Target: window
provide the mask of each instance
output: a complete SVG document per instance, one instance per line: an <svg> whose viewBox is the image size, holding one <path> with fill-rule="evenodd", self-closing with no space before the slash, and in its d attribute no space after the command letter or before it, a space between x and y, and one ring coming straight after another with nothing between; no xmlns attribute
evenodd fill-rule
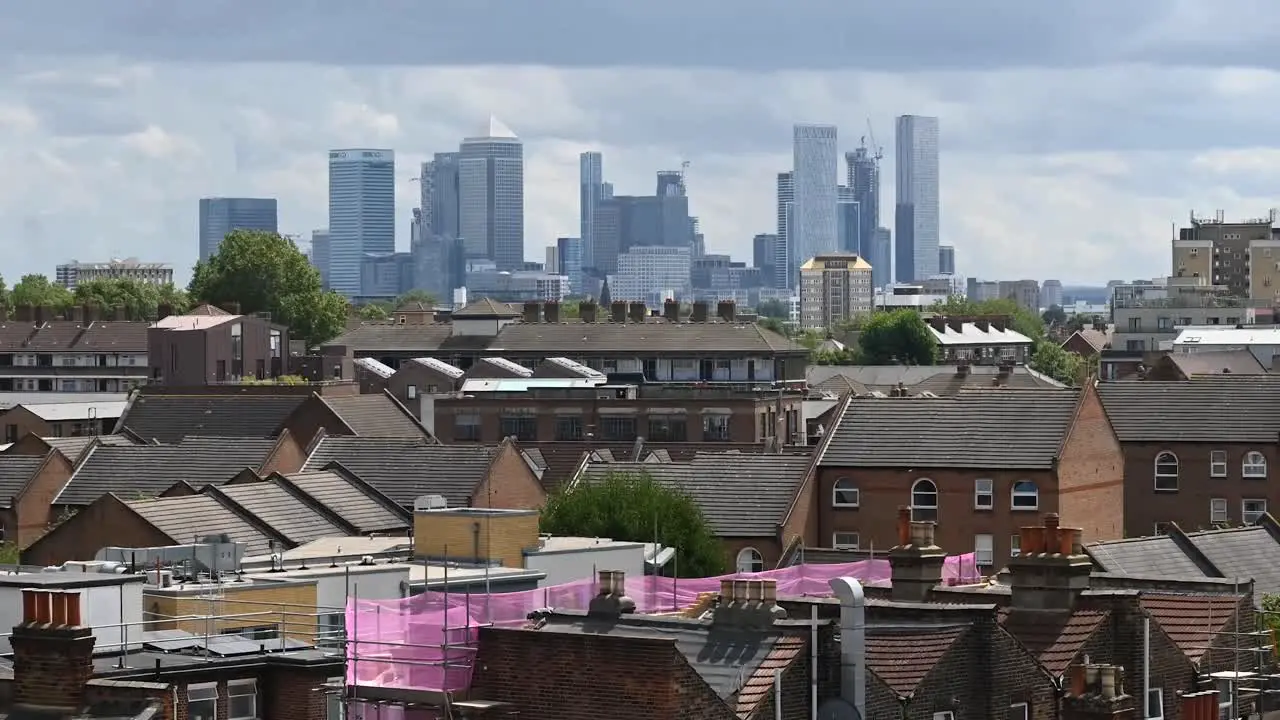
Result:
<svg viewBox="0 0 1280 720"><path fill-rule="evenodd" d="M606 415L600 418L601 440L631 442L636 439L636 421L635 417Z"/></svg>
<svg viewBox="0 0 1280 720"><path fill-rule="evenodd" d="M408 384L406 390L406 395L407 399L412 400L417 399L417 386L413 384Z"/></svg>
<svg viewBox="0 0 1280 720"><path fill-rule="evenodd" d="M1227 476L1227 455L1225 451L1212 451L1210 455L1210 471L1211 477L1219 478Z"/></svg>
<svg viewBox="0 0 1280 720"><path fill-rule="evenodd" d="M994 546L993 536L989 534L979 534L975 536L975 561L978 566L991 566L993 563L993 544Z"/></svg>
<svg viewBox="0 0 1280 720"><path fill-rule="evenodd" d="M755 573L764 571L764 563L761 554L753 548L749 547L743 549L738 553L736 562L737 572L742 573Z"/></svg>
<svg viewBox="0 0 1280 720"><path fill-rule="evenodd" d="M860 543L860 534L856 532L835 532L833 535L832 546L834 549L849 550L855 550L859 549Z"/></svg>
<svg viewBox="0 0 1280 720"><path fill-rule="evenodd" d="M1155 522L1153 528L1153 535L1159 536L1168 535L1170 528L1170 523L1166 521Z"/></svg>
<svg viewBox="0 0 1280 720"><path fill-rule="evenodd" d="M1011 493L1011 510L1038 510L1038 489L1034 482L1025 480L1014 483Z"/></svg>
<svg viewBox="0 0 1280 720"><path fill-rule="evenodd" d="M1211 498L1210 521L1213 523L1222 523L1228 521L1227 499L1223 498Z"/></svg>
<svg viewBox="0 0 1280 720"><path fill-rule="evenodd" d="M583 439L583 425L582 418L578 416L561 416L556 419L555 439L559 441L574 441Z"/></svg>
<svg viewBox="0 0 1280 720"><path fill-rule="evenodd" d="M836 480L833 489L833 507L855 508L859 506L860 496L859 489L851 478L845 477L841 477Z"/></svg>
<svg viewBox="0 0 1280 720"><path fill-rule="evenodd" d="M538 428L537 417L528 415L502 415L500 419L500 430L503 438L512 437L521 442L532 442L537 440Z"/></svg>
<svg viewBox="0 0 1280 720"><path fill-rule="evenodd" d="M259 717L256 681L252 679L245 680L232 680L227 682L228 707L227 720L255 720Z"/></svg>
<svg viewBox="0 0 1280 720"><path fill-rule="evenodd" d="M1154 488L1158 491L1178 491L1179 460L1172 452L1165 451L1158 454L1155 459L1154 466Z"/></svg>
<svg viewBox="0 0 1280 720"><path fill-rule="evenodd" d="M216 380L219 382L225 382L227 378L226 360L216 360Z"/></svg>
<svg viewBox="0 0 1280 720"><path fill-rule="evenodd" d="M650 417L648 421L648 440L656 442L684 442L688 440L687 421L683 416L660 415Z"/></svg>
<svg viewBox="0 0 1280 720"><path fill-rule="evenodd" d="M1024 702L1020 703L1015 703L1010 705L1008 716L1009 720L1029 720L1030 716L1029 711L1029 707L1027 703Z"/></svg>
<svg viewBox="0 0 1280 720"><path fill-rule="evenodd" d="M911 508L913 521L938 521L938 493L936 484L928 479L919 479L913 486L911 492Z"/></svg>
<svg viewBox="0 0 1280 720"><path fill-rule="evenodd" d="M987 478L980 478L975 480L974 503L974 508L980 510L989 510L993 508L994 500L994 480Z"/></svg>
<svg viewBox="0 0 1280 720"><path fill-rule="evenodd" d="M1267 475L1267 462L1265 457L1262 453L1255 451L1251 451L1245 454L1242 465L1242 475L1246 478L1265 478Z"/></svg>
<svg viewBox="0 0 1280 720"><path fill-rule="evenodd" d="M933 720L954 720L954 713L951 711L942 711L940 712L936 712L932 715Z"/></svg>
<svg viewBox="0 0 1280 720"><path fill-rule="evenodd" d="M456 441L479 441L481 438L481 420L478 414L460 414L455 416L454 431L454 436Z"/></svg>
<svg viewBox="0 0 1280 720"><path fill-rule="evenodd" d="M1247 525L1251 525L1257 522L1267 511L1267 501L1264 499L1246 499L1242 501L1242 522Z"/></svg>
<svg viewBox="0 0 1280 720"><path fill-rule="evenodd" d="M707 442L726 442L730 440L730 415L716 414L703 416L703 440Z"/></svg>
<svg viewBox="0 0 1280 720"><path fill-rule="evenodd" d="M1016 534L1010 536L1010 542L1011 558L1020 555L1020 535Z"/></svg>
<svg viewBox="0 0 1280 720"><path fill-rule="evenodd" d="M1162 688L1152 688L1147 691L1146 716L1147 720L1163 720L1163 695Z"/></svg>
<svg viewBox="0 0 1280 720"><path fill-rule="evenodd" d="M216 720L217 712L217 700L218 694L217 683L192 684L187 686L188 711L187 715L189 720Z"/></svg>

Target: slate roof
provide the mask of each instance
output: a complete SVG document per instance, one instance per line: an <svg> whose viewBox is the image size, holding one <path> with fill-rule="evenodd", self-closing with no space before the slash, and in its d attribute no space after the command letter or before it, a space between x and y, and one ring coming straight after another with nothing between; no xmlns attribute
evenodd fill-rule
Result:
<svg viewBox="0 0 1280 720"><path fill-rule="evenodd" d="M627 443L592 441L544 441L540 442L522 442L519 447L542 472L540 480L546 490L553 490L572 478L587 452L594 452L605 461L628 461L635 458L636 443ZM758 454L764 452L765 446L759 443L653 442L640 442L640 460L644 461L656 452L664 453L668 459L678 462L687 462L700 452L728 452L735 451L747 454ZM787 451L805 452L805 448L788 446Z"/></svg>
<svg viewBox="0 0 1280 720"><path fill-rule="evenodd" d="M1190 533L1187 536L1195 547L1212 565L1220 577L1227 579L1252 579L1255 584L1255 592L1260 595L1280 592L1280 565L1275 561L1280 551L1280 542L1264 527L1252 527Z"/></svg>
<svg viewBox="0 0 1280 720"><path fill-rule="evenodd" d="M1104 407L1120 442L1148 442L1172 444L1185 442L1256 443L1274 444L1280 431L1280 375L1214 375L1179 381L1124 381L1099 383L1097 388Z"/></svg>
<svg viewBox="0 0 1280 720"><path fill-rule="evenodd" d="M208 437L188 437L173 445L101 446L92 448L62 491L54 500L54 504L89 505L105 493L113 492L128 500L139 494L148 495L159 494L181 481L197 488L209 484L223 484L246 468L259 469L277 442L271 439Z"/></svg>
<svg viewBox="0 0 1280 720"><path fill-rule="evenodd" d="M110 434L106 435L67 437L47 437L41 439L50 446L57 449L73 462L77 462L83 453L96 441L99 445L114 446L131 446L139 444L132 436L121 434Z"/></svg>
<svg viewBox="0 0 1280 720"><path fill-rule="evenodd" d="M373 532L400 532L411 526L413 520L398 506L389 506L391 501L373 495L366 491L357 480L347 477L341 470L317 470L297 473L286 476L286 480L301 492L340 516L361 535Z"/></svg>
<svg viewBox="0 0 1280 720"><path fill-rule="evenodd" d="M334 460L398 504L411 508L417 497L429 494L443 495L451 507L469 506L472 493L486 475L494 453L498 446L432 444L426 437L410 438L382 438L329 436L322 439L313 450L304 467L304 471L321 470Z"/></svg>
<svg viewBox="0 0 1280 720"><path fill-rule="evenodd" d="M299 394L283 395L238 394L234 395L174 395L141 393L131 402L118 422L117 428L126 428L145 441L157 440L163 443L175 443L187 436L213 436L233 438L264 438L276 436L285 420L307 397Z"/></svg>
<svg viewBox="0 0 1280 720"><path fill-rule="evenodd" d="M1113 335L1116 327L1112 324L1107 326L1106 330L1100 330L1092 327L1088 327L1074 332L1061 344L1064 346L1070 341L1071 337L1078 335L1098 353L1106 349L1111 345Z"/></svg>
<svg viewBox="0 0 1280 720"><path fill-rule="evenodd" d="M940 398L893 398L853 397L834 430L820 464L825 467L964 468L989 469L1051 469L1071 428L1080 398L1079 390L1049 389L1006 389L966 390L955 396Z"/></svg>
<svg viewBox="0 0 1280 720"><path fill-rule="evenodd" d="M955 365L927 366L906 366L892 365L870 366L832 366L810 365L806 371L806 380L810 387L843 394L851 390L858 395L876 392L888 394L901 382L913 396L927 391L940 396L956 395L962 388L992 388L998 380L1000 387L1035 389L1040 388L1067 388L1063 384L1026 366L1014 366L1013 372L1001 379L999 367L973 365L962 376Z"/></svg>
<svg viewBox="0 0 1280 720"><path fill-rule="evenodd" d="M1140 596L1140 605L1151 615L1179 649L1197 666L1206 653L1213 639L1231 623L1243 598L1239 596L1207 595L1184 595L1145 593Z"/></svg>
<svg viewBox="0 0 1280 720"><path fill-rule="evenodd" d="M1093 543L1085 547L1099 569L1112 573L1151 577L1210 578L1253 580L1257 594L1280 593L1280 567L1274 561L1280 550L1280 540L1264 525L1275 522L1266 517L1255 526L1185 533L1172 528L1167 535Z"/></svg>
<svg viewBox="0 0 1280 720"><path fill-rule="evenodd" d="M318 396L356 436L367 437L397 438L401 437L420 438L429 436L426 429L411 416L406 410L386 393L330 397Z"/></svg>
<svg viewBox="0 0 1280 720"><path fill-rule="evenodd" d="M909 697L927 675L943 658L969 626L959 626L932 628L911 627L899 628L885 628L872 625L867 627L866 648L866 661L869 669L887 686L901 698Z"/></svg>
<svg viewBox="0 0 1280 720"><path fill-rule="evenodd" d="M1111 573L1150 577L1189 578L1205 577L1205 573L1169 535L1154 536L1092 543L1085 548L1098 569Z"/></svg>
<svg viewBox="0 0 1280 720"><path fill-rule="evenodd" d="M12 499L17 495L45 461L45 456L0 455L0 507L9 507Z"/></svg>
<svg viewBox="0 0 1280 720"><path fill-rule="evenodd" d="M1180 370L1184 376L1231 374L1267 374L1266 370L1255 355L1250 350L1205 351L1193 353L1171 353L1164 356Z"/></svg>
<svg viewBox="0 0 1280 720"><path fill-rule="evenodd" d="M520 317L521 313L505 303L497 302L485 296L469 303L462 308L452 313L453 318L509 318Z"/></svg>
<svg viewBox="0 0 1280 720"><path fill-rule="evenodd" d="M683 491L699 506L709 525L720 537L772 537L777 535L777 527L790 507L797 488L804 479L812 461L812 453L802 451L780 454L698 453L690 462L615 462L593 461L584 468L583 478L587 481L605 476L612 472L646 473L657 483Z"/></svg>
<svg viewBox="0 0 1280 720"><path fill-rule="evenodd" d="M193 542L197 536L224 533L229 535L233 541L246 543L245 555L257 555L270 553L270 540L283 540L283 538L272 538L211 495L198 494L187 496L130 501L126 503L131 509L166 535L176 544L187 544Z"/></svg>
<svg viewBox="0 0 1280 720"><path fill-rule="evenodd" d="M354 528L338 524L304 500L291 492L289 488L276 480L268 479L264 481L229 484L216 489L250 514L273 529L295 546L323 537L351 535Z"/></svg>
<svg viewBox="0 0 1280 720"><path fill-rule="evenodd" d="M1000 611L1000 622L1037 660L1042 667L1056 678L1062 677L1090 639L1108 617L1107 612L1087 610L1061 611L1043 611L1005 608Z"/></svg>
<svg viewBox="0 0 1280 720"><path fill-rule="evenodd" d="M38 326L34 323L10 320L0 323L0 351L7 352L23 349L37 349L45 352L83 350L87 352L130 353L146 353L148 348L146 331L150 323L145 321L96 321L88 323L71 320L50 320Z"/></svg>

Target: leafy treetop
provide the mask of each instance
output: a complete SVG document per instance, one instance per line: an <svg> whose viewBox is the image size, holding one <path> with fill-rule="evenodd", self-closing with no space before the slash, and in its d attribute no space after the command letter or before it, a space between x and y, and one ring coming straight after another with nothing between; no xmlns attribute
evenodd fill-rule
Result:
<svg viewBox="0 0 1280 720"><path fill-rule="evenodd" d="M58 310L65 310L73 304L73 297L70 291L63 287L50 281L46 276L39 274L29 274L22 277L9 293L9 303L14 307L27 305L32 306L50 306Z"/></svg>
<svg viewBox="0 0 1280 720"><path fill-rule="evenodd" d="M919 313L909 309L902 309L888 312L875 313L863 323L858 339L859 350L858 359L862 363L872 365L903 364L912 365L933 365L936 361L936 339Z"/></svg>
<svg viewBox="0 0 1280 720"><path fill-rule="evenodd" d="M159 305L170 305L175 314L185 313L191 306L185 292L171 284L158 285L127 278L99 279L77 284L73 297L74 302L79 305L94 304L104 308L125 307L127 317L140 319L156 317Z"/></svg>

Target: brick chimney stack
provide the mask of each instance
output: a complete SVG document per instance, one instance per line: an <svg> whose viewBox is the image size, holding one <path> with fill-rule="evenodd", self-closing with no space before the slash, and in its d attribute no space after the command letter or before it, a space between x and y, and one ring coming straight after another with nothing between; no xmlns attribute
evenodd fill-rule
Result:
<svg viewBox="0 0 1280 720"><path fill-rule="evenodd" d="M82 597L79 592L35 589L22 589L23 621L14 627L10 638L13 652L13 700L17 706L76 709L80 707L85 686L94 674L93 655L95 640L91 628L82 626Z"/></svg>
<svg viewBox="0 0 1280 720"><path fill-rule="evenodd" d="M1068 674L1070 684L1063 701L1063 720L1137 720L1139 707L1136 698L1124 692L1124 669L1118 666L1101 664L1073 665ZM1184 719L1195 717L1183 714ZM1213 718L1217 718L1215 705Z"/></svg>
<svg viewBox="0 0 1280 720"><path fill-rule="evenodd" d="M1082 529L1059 527L1059 517L1055 512L1044 516L1044 525L1022 527L1020 533L1020 554L1010 559L1008 567L1011 576L1012 604L1016 608L1065 610L1073 607L1078 596L1089 587L1090 574L1093 568L1090 558L1082 551Z"/></svg>
<svg viewBox="0 0 1280 720"><path fill-rule="evenodd" d="M591 600L588 607L588 615L596 617L609 618L616 618L622 614L635 613L635 602L626 595L625 582L625 575L624 571L600 570L598 574L598 582L597 593Z"/></svg>
<svg viewBox="0 0 1280 720"><path fill-rule="evenodd" d="M891 598L896 601L913 602L925 602L932 589L941 583L946 554L935 542L935 522L912 521L910 507L900 507L898 518L898 544L889 550L888 557L891 568Z"/></svg>

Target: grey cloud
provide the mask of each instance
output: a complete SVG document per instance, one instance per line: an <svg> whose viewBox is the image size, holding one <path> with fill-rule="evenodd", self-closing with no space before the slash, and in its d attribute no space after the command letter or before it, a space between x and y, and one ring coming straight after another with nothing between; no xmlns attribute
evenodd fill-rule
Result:
<svg viewBox="0 0 1280 720"><path fill-rule="evenodd" d="M1005 0L919 0L895 3L872 0L736 0L546 0L514 3L497 0L386 0L358 3L267 3L244 0L207 0L200 2L64 0L44 3L10 3L0 6L0 46L12 53L59 54L111 54L160 60L217 62L286 61L344 65L363 64L443 65L536 64L570 67L722 67L759 71L779 69L985 69L1016 66L1088 66L1120 60L1220 64L1224 47L1192 41L1173 49L1161 40L1180 29L1171 0L1134 0L1046 5ZM1267 7L1256 0L1216 0L1215 17L1266 18ZM1233 59L1250 64L1273 64L1265 44L1234 46Z"/></svg>

